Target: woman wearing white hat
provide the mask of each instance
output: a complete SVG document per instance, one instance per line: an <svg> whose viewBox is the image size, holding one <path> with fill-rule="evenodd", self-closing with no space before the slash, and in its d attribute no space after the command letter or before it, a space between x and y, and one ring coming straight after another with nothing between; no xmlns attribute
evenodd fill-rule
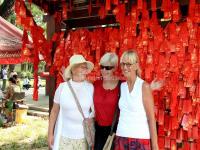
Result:
<svg viewBox="0 0 200 150"><path fill-rule="evenodd" d="M73 96L72 92L71 92L67 82L65 82L60 84L55 93L53 107L50 116L48 135L48 142L49 146L54 150L86 150L87 148L86 140L85 140L83 128L83 117L79 111ZM88 61L81 55L73 55L70 59L70 63L68 67L64 70L64 78L70 82L73 89L78 99L83 111L85 117L93 117L93 113L90 113L91 107L93 111L93 93L94 89L92 84L86 81L86 75L93 70L94 66L92 62ZM53 130L55 125L55 131Z"/></svg>

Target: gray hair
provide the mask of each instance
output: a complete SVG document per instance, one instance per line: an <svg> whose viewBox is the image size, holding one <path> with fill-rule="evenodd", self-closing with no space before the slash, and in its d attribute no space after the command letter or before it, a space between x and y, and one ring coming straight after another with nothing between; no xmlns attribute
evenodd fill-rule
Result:
<svg viewBox="0 0 200 150"><path fill-rule="evenodd" d="M106 65L111 64L113 66L118 66L118 58L117 54L116 54L112 52L108 52L106 53L101 57L100 61L100 65Z"/></svg>

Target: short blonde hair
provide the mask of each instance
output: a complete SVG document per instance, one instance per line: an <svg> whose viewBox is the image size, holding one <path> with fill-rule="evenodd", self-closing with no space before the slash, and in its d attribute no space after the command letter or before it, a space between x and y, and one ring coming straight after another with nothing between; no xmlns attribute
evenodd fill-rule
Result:
<svg viewBox="0 0 200 150"><path fill-rule="evenodd" d="M100 61L100 65L106 65L111 64L113 66L118 66L118 57L115 53L111 52L109 52L105 53L101 58Z"/></svg>
<svg viewBox="0 0 200 150"><path fill-rule="evenodd" d="M122 55L120 59L120 63L122 63L122 61L125 57L129 59L127 60L131 61L129 62L133 64L136 63L138 64L137 68L138 67L136 71L136 75L140 77L141 77L141 69L139 63L139 58L137 52L134 50L128 50L126 51L122 54Z"/></svg>

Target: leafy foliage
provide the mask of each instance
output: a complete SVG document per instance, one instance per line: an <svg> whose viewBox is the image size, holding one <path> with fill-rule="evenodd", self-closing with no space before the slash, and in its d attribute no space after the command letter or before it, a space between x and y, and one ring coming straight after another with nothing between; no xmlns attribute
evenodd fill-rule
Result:
<svg viewBox="0 0 200 150"><path fill-rule="evenodd" d="M41 27L46 31L46 24L47 23L43 22L43 17L44 13L37 5L33 4L29 5L29 3L25 3L27 4L27 8L31 10L33 17L37 25ZM16 25L15 23L16 17L16 15L13 9L12 9L10 13L9 12L9 16L7 16L7 21L11 22L12 24ZM1 8L2 6L2 8L6 7L4 3L6 2L4 0L4 2L0 7ZM17 27L21 29L22 29L22 27L17 25ZM13 2L13 4L12 7L14 4Z"/></svg>
<svg viewBox="0 0 200 150"><path fill-rule="evenodd" d="M43 22L43 17L44 13L37 5L33 4L29 5L29 3L27 3L27 7L30 9L35 21L37 25L41 27L45 30L46 30L46 23Z"/></svg>
<svg viewBox="0 0 200 150"><path fill-rule="evenodd" d="M13 8L15 0L0 0L0 14L3 18L7 18L9 15L13 13Z"/></svg>

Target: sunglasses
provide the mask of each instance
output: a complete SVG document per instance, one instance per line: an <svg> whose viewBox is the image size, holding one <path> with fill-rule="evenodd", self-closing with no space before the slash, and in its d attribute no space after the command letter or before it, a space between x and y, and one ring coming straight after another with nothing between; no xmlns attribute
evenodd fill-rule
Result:
<svg viewBox="0 0 200 150"><path fill-rule="evenodd" d="M103 69L107 70L111 70L115 67L113 66L106 66L100 65L100 67L103 71Z"/></svg>

